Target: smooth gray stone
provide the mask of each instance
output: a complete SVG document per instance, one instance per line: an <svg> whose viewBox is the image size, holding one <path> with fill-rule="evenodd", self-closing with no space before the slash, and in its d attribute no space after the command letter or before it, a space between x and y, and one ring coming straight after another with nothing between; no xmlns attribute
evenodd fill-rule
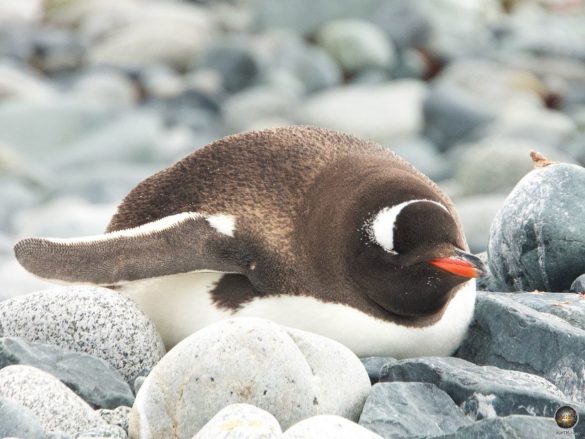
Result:
<svg viewBox="0 0 585 439"><path fill-rule="evenodd" d="M318 415L303 420L292 426L282 435L282 439L319 439L323 438L350 439L382 439L382 437L352 421L340 416L334 415Z"/></svg>
<svg viewBox="0 0 585 439"><path fill-rule="evenodd" d="M483 420L461 429L454 433L442 436L434 437L433 439L521 439L529 438L534 439L549 439L559 437L570 439L575 437L572 431L562 431L556 424L554 420L549 417L532 416L522 415L513 415L505 417L495 418Z"/></svg>
<svg viewBox="0 0 585 439"><path fill-rule="evenodd" d="M348 74L355 74L373 68L388 69L392 66L395 56L393 44L379 27L368 21L356 19L332 20L321 26L315 37L317 44L326 50Z"/></svg>
<svg viewBox="0 0 585 439"><path fill-rule="evenodd" d="M238 41L234 39L231 40L216 42L209 46L200 56L197 61L197 69L210 69L219 72L223 80L223 86L228 93L235 93L243 89L252 85L258 81L262 68L260 61L246 42Z"/></svg>
<svg viewBox="0 0 585 439"><path fill-rule="evenodd" d="M0 438L11 437L20 437L28 439L45 439L45 433L37 416L29 409L8 398L0 398Z"/></svg>
<svg viewBox="0 0 585 439"><path fill-rule="evenodd" d="M583 262L585 258L585 205L582 201L585 197L585 169L579 166L570 164L554 164L546 167L534 169L519 182L506 200L491 226L488 250L490 270L495 276L502 291L531 291L536 290L553 292L566 291L577 276L583 273Z"/></svg>
<svg viewBox="0 0 585 439"><path fill-rule="evenodd" d="M417 1L410 0L395 0L382 2L369 19L375 23L383 29L399 49L414 47L426 47L433 34L433 29L429 20L425 15Z"/></svg>
<svg viewBox="0 0 585 439"><path fill-rule="evenodd" d="M321 0L317 2L310 0L280 0L276 2L272 0L255 0L251 2L255 28L263 30L273 28L280 29L282 28L306 35L313 33L320 25L331 20L343 18L364 18L373 15L383 0Z"/></svg>
<svg viewBox="0 0 585 439"><path fill-rule="evenodd" d="M460 218L470 249L473 253L486 251L488 243L490 226L495 216L503 204L506 196L499 194L483 194L468 197L458 198L454 200L455 206Z"/></svg>
<svg viewBox="0 0 585 439"><path fill-rule="evenodd" d="M496 117L495 113L484 105L478 97L466 93L456 86L446 83L431 88L423 103L424 127L424 135L430 139L441 151L445 151L455 144L473 139L474 135L481 129L494 121Z"/></svg>
<svg viewBox="0 0 585 439"><path fill-rule="evenodd" d="M426 437L455 432L459 428L469 425L473 422L453 401L448 394L441 390L435 385L430 383L408 382L387 382L374 385L369 395L360 418L359 424L384 437Z"/></svg>
<svg viewBox="0 0 585 439"><path fill-rule="evenodd" d="M557 408L568 403L568 398L554 385L542 377L518 371L501 369L493 366L479 366L459 358L447 357L424 357L413 359L408 359L383 367L381 374L381 382L393 381L422 382L433 383L448 394L456 404L462 407L468 416L480 419L485 417L504 416L512 414L526 414L542 416L553 416ZM585 413L585 409L580 408L579 413Z"/></svg>
<svg viewBox="0 0 585 439"><path fill-rule="evenodd" d="M380 378L380 374L382 367L388 364L393 364L399 361L391 357L365 357L360 359L366 370L370 379L372 385L378 382Z"/></svg>
<svg viewBox="0 0 585 439"><path fill-rule="evenodd" d="M539 375L554 383L566 396L582 403L585 402L583 391L585 384L585 330L576 327L559 317L546 313L539 312L517 302L508 294L494 294L478 291L474 317L471 323L466 337L455 355L477 364L484 364ZM550 415L549 411L535 414Z"/></svg>
<svg viewBox="0 0 585 439"><path fill-rule="evenodd" d="M20 364L32 366L44 371L56 377L87 402L95 408L115 408L121 405L131 406L135 399L130 387L117 370L104 360L85 354L70 351L51 345L28 342L22 339L13 337L2 337L0 341L0 369L9 365Z"/></svg>
<svg viewBox="0 0 585 439"><path fill-rule="evenodd" d="M571 293L498 293L519 303L540 312L551 314L561 318L576 327L585 330L585 298L579 294Z"/></svg>
<svg viewBox="0 0 585 439"><path fill-rule="evenodd" d="M439 154L435 146L425 138L419 137L414 138L399 142L390 146L390 149L399 155L410 163L434 181L443 180L449 176L450 170L443 154Z"/></svg>

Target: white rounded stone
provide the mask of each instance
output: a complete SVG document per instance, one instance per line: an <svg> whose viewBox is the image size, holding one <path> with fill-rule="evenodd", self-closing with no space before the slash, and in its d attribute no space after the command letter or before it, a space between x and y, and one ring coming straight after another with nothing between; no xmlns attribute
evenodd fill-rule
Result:
<svg viewBox="0 0 585 439"><path fill-rule="evenodd" d="M353 422L339 416L329 415L321 415L306 419L296 424L287 430L283 435L283 439L319 439L324 438L347 439L382 439L380 436Z"/></svg>
<svg viewBox="0 0 585 439"><path fill-rule="evenodd" d="M322 414L335 414L357 421L370 388L369 378L359 359L348 349L335 341L307 332L279 326L271 321L254 318L236 318L222 321L204 328L176 345L153 369L141 387L131 413L129 431L130 437L144 439L169 437L190 438L204 426L218 411L230 404L245 403L270 411L284 429L307 417Z"/></svg>
<svg viewBox="0 0 585 439"><path fill-rule="evenodd" d="M281 438L282 432L278 421L269 413L252 405L246 404L233 404L226 407L217 413L192 439L276 439Z"/></svg>

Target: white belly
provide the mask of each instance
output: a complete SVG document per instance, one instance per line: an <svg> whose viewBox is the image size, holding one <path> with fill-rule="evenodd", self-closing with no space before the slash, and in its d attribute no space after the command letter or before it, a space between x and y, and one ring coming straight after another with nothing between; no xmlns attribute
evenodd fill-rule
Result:
<svg viewBox="0 0 585 439"><path fill-rule="evenodd" d="M450 302L441 319L434 324L423 328L406 327L374 318L349 306L322 302L314 298L298 296L279 296L254 299L234 312L215 308L209 293L222 277L222 273L207 272L173 276L129 283L120 292L136 301L140 308L153 319L169 349L185 337L207 325L226 318L237 316L250 316L268 319L280 324L320 334L343 343L359 356L390 356L397 358L424 356L449 356L462 341L473 314L476 291L474 279L469 281Z"/></svg>

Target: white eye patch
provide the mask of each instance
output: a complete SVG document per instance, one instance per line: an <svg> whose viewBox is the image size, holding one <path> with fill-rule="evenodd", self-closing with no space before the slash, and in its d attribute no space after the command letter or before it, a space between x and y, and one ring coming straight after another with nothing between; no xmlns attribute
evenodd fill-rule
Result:
<svg viewBox="0 0 585 439"><path fill-rule="evenodd" d="M440 207L449 213L448 209L443 205L435 201L423 199L415 199L406 201L391 207L388 207L383 209L375 215L368 228L368 231L370 238L388 252L395 254L398 254L394 249L394 230L396 226L396 221L402 210L410 204L422 202L432 203Z"/></svg>

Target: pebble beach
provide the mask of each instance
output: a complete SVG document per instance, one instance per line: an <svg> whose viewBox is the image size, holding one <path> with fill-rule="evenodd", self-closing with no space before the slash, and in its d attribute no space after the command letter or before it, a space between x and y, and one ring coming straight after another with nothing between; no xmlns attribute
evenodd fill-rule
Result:
<svg viewBox="0 0 585 439"><path fill-rule="evenodd" d="M244 438L553 438L585 438L585 419L563 428L554 418L563 407L576 419L585 417L585 84L585 2L576 0L505 1L464 0L200 0L0 0L0 436L25 439L114 438ZM314 125L371 139L402 156L438 184L458 209L470 248L489 268L479 284L474 316L463 343L451 357L359 358L345 346L326 337L255 318L230 319L205 327L167 352L157 328L133 301L110 289L90 286L60 286L31 276L14 259L13 244L30 235L65 238L103 233L118 204L137 183L211 142L231 134L290 125Z"/></svg>

